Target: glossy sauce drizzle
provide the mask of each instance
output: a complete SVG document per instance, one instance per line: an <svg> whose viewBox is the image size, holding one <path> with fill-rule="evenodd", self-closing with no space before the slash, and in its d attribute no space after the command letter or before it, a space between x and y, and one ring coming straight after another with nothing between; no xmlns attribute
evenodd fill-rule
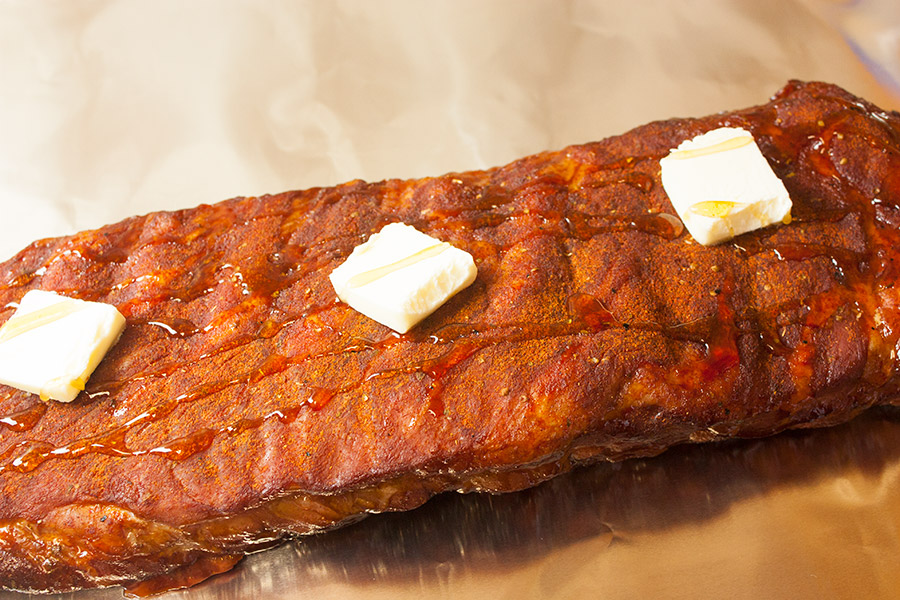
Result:
<svg viewBox="0 0 900 600"><path fill-rule="evenodd" d="M45 413L47 408L46 404L42 402L33 405L30 407L8 415L0 417L0 424L13 431L21 432L30 430L34 427Z"/></svg>

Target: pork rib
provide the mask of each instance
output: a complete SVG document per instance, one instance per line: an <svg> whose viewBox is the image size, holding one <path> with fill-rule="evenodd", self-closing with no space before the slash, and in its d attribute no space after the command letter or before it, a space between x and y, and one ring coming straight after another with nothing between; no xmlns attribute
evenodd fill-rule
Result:
<svg viewBox="0 0 900 600"><path fill-rule="evenodd" d="M614 138L528 157L501 168L418 180L352 183L137 217L93 231L36 242L0 267L0 324L29 288L115 304L128 320L126 332L73 404L43 403L33 395L0 386L0 581L6 588L42 592L121 584L140 594L188 584L229 568L246 552L381 511L410 509L443 491L508 491L528 487L582 463L656 454L677 443L774 434L784 429L839 424L872 405L897 403L898 279L900 235L900 113L886 112L829 84L791 82L766 105L707 117L656 122ZM659 181L659 159L683 140L720 126L739 126L751 131L793 199L793 222L747 234L715 247L701 247L683 230ZM326 275L373 232L398 220L474 254L479 271L478 280L406 335L397 335L336 300Z"/></svg>

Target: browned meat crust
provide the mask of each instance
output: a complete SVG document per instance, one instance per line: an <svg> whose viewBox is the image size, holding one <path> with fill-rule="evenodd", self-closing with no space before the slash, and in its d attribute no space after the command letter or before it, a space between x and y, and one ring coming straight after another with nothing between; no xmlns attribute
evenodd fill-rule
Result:
<svg viewBox="0 0 900 600"><path fill-rule="evenodd" d="M513 490L528 487L583 462L656 454L675 443L773 434L786 428L828 425L847 420L870 405L897 403L896 349L900 328L896 291L900 212L900 115L883 111L831 85L792 82L764 106L704 118L653 123L608 140L529 157L501 168L412 181L361 182L137 217L94 231L35 243L0 268L0 323L13 312L9 305L34 287L116 304L130 322L123 337L74 404L44 404L31 395L0 386L0 579L7 588L47 592L150 580L132 589L142 593L193 582L231 567L243 552L381 511L413 508L442 490ZM724 124L751 130L794 199L794 223L755 232L711 249L696 245L679 225L659 181L658 160L685 138ZM478 280L408 334L400 337L335 300L327 275L358 244L386 223L400 220L473 253L479 268Z"/></svg>

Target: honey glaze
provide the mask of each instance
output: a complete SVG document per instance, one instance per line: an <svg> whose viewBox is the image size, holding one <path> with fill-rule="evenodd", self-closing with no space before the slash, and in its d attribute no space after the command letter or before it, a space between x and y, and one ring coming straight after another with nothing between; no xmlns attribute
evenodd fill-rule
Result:
<svg viewBox="0 0 900 600"><path fill-rule="evenodd" d="M195 387L171 400L159 404L124 423L100 434L79 439L62 446L42 442L24 441L12 446L0 459L0 474L9 471L28 473L49 459L75 459L91 452L121 457L133 457L151 455L178 461L187 459L210 447L217 436L224 435L234 436L258 428L271 419L285 424L292 422L303 409L315 411L323 409L337 394L354 389L357 384L346 386L339 391L314 386L310 388L308 398L297 406L283 407L270 412L265 417L253 419L244 418L217 428L205 428L149 449L133 449L126 444L125 438L132 430L163 420L184 404L192 403L223 391L233 386L252 386L264 379L310 360L344 353L340 350L289 358L276 354L270 355L253 368L229 378L205 383ZM1 422L11 428L18 427L17 431L25 431L23 422L32 427L44 413L44 409L7 416ZM156 373L155 377L166 377L167 374Z"/></svg>
<svg viewBox="0 0 900 600"><path fill-rule="evenodd" d="M262 322L255 334L249 333L234 335L221 342L213 349L201 355L198 360L208 360L238 350L259 340L273 338L287 328L304 319L315 319L319 314L341 306L338 299L323 304L308 306L297 316L284 315L280 320L268 319ZM129 326L149 326L165 333L171 340L188 340L196 335L215 333L212 325L197 326L188 319L171 319L141 320L137 319L129 322ZM264 359L265 363L251 370L246 375L220 382L224 387L214 385L202 389L216 391L239 383L245 379L252 384L263 376L273 374L290 365L277 355L271 355ZM168 378L177 372L189 369L190 365L174 362L170 363L162 362L147 370L138 372L130 376L129 381L142 381ZM116 395L126 385L128 381L90 381L86 390L91 397ZM318 358L334 355L336 352L324 352L307 358ZM201 392L196 398L205 397L209 393ZM193 394L184 398L194 398Z"/></svg>
<svg viewBox="0 0 900 600"><path fill-rule="evenodd" d="M160 455L172 460L178 461L187 459L209 448L212 444L219 432L215 430L205 428L185 436L169 441L160 446L155 447L145 452L131 452L131 456L138 456L143 454ZM238 431L241 430L236 427L234 429Z"/></svg>
<svg viewBox="0 0 900 600"><path fill-rule="evenodd" d="M738 366L740 358L737 343L740 333L737 326L731 300L735 289L734 277L728 272L720 285L716 293L717 311L712 330L705 341L707 353L705 359L701 360L693 369L700 374L703 381L708 382L712 381Z"/></svg>
<svg viewBox="0 0 900 600"><path fill-rule="evenodd" d="M673 215L599 213L595 214L578 212L568 205L581 192L589 194L609 186L628 185L646 196L653 191L655 180L650 174L632 170L637 163L658 160L661 156L627 157L589 166L567 163L546 165L540 173L516 184L501 185L504 193L492 192L478 193L479 202L452 208L430 208L422 212L419 220L410 223L417 227L472 231L484 228L496 228L513 219L537 217L550 224L569 224L568 234L585 240L597 234L612 231L638 230L671 239L680 236L684 225ZM543 198L538 202L542 207L523 205L523 197ZM560 177L559 170L568 171L567 177ZM577 193L571 199L566 191ZM602 222L593 226L590 222L598 220ZM549 230L540 234L554 234Z"/></svg>
<svg viewBox="0 0 900 600"><path fill-rule="evenodd" d="M838 107L814 124L799 125L788 135L773 136L772 141L782 156L796 155L813 168L802 173L790 165L791 183L797 185L796 179L812 190L813 208L800 215L801 223L835 223L850 215L856 219L865 236L864 250L855 250L818 244L778 243L769 246L777 258L784 261L803 261L824 257L834 265L836 285L826 292L815 294L806 300L799 336L786 354L789 369L795 385L794 400L798 401L813 393L814 362L821 345L816 343L816 332L833 319L851 318L876 341L870 344L870 362L877 359L876 355L896 346L900 332L880 323L877 290L894 287L897 270L891 266L896 263L899 238L895 227L881 221L877 209L883 203L881 195L897 200L896 169L900 164L900 141L896 116L890 117L863 102L829 95L826 99ZM865 164L835 155L835 145L851 136L867 141L868 146L877 150ZM883 383L888 374L877 374L867 365L866 379L876 386ZM848 148L852 156L865 152L857 146ZM829 197L830 203L822 204L818 194ZM892 349L890 362L895 370L896 356Z"/></svg>
<svg viewBox="0 0 900 600"><path fill-rule="evenodd" d="M419 368L432 380L428 400L428 410L433 415L442 415L445 409L442 397L443 388L446 382L446 375L455 367L469 358L482 347L478 344L470 343L460 343L452 346L450 350L436 359L425 363Z"/></svg>
<svg viewBox="0 0 900 600"><path fill-rule="evenodd" d="M133 451L128 454L132 456L140 456L145 454L161 456L171 460L182 461L208 449L217 437L223 436L234 437L261 427L267 422L276 421L282 424L288 424L294 421L303 410L317 411L325 407L338 392L324 388L312 387L306 400L295 406L277 409L262 417L254 418L242 418L217 428L205 428L186 436L169 441L162 445L146 451Z"/></svg>
<svg viewBox="0 0 900 600"><path fill-rule="evenodd" d="M323 388L314 388L305 402L293 407L277 409L259 418L243 418L216 428L204 428L184 436L170 440L148 449L132 449L125 442L126 435L133 429L159 420L171 413L174 407L170 407L144 414L123 426L117 427L102 434L80 439L63 446L57 446L45 442L25 441L15 444L0 457L0 474L7 472L29 473L49 459L73 460L89 453L96 453L119 457L157 456L175 461L182 461L208 449L219 435L233 437L259 428L269 420L287 424L295 420L302 410L321 410L337 393Z"/></svg>
<svg viewBox="0 0 900 600"><path fill-rule="evenodd" d="M157 328L163 331L173 338L186 339L194 336L203 330L188 319L178 318L165 320L161 319L148 320L144 321L135 319L129 322L129 326L134 326L145 325Z"/></svg>
<svg viewBox="0 0 900 600"><path fill-rule="evenodd" d="M39 402L28 408L0 417L0 425L17 432L22 432L30 430L36 425L47 410L47 404L43 402Z"/></svg>

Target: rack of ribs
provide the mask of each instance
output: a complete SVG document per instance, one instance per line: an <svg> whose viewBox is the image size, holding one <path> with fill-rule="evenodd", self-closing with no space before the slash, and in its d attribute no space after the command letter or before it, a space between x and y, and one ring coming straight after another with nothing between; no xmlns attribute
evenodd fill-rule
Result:
<svg viewBox="0 0 900 600"><path fill-rule="evenodd" d="M115 305L127 319L127 329L73 403L46 402L31 394L0 385L0 584L10 589L45 592L120 584L139 595L191 584L230 568L246 553L381 512L415 508L442 491L518 491L585 463L656 455L674 444L771 435L790 428L828 426L849 420L867 407L898 403L897 345L900 334L900 253L900 117L828 84L791 82L764 105L707 117L656 122L613 138L528 157L499 168L414 180L363 181L136 217L92 231L36 242L0 266L0 324L30 288ZM695 242L676 216L660 180L660 159L684 140L723 125L751 131L768 163L790 192L793 219L710 247ZM391 222L403 222L472 254L479 270L476 281L407 333L400 336L337 300L327 275L360 243Z"/></svg>

